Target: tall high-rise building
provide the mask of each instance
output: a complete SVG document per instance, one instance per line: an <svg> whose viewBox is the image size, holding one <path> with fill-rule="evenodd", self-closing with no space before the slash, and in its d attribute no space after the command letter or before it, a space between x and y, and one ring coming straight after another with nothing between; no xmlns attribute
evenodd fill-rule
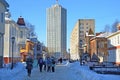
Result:
<svg viewBox="0 0 120 80"><path fill-rule="evenodd" d="M93 19L79 19L75 25L75 26L72 31L70 38L70 58L74 60L79 59L81 55L84 51L83 46L86 44L85 41L86 32L87 34L90 30L94 35L95 31L95 20Z"/></svg>
<svg viewBox="0 0 120 80"><path fill-rule="evenodd" d="M62 7L62 6L57 3L54 5L51 6L53 7L47 8L47 44L48 50L50 54L51 55L55 56L57 58L61 57L64 58L64 54L66 53L66 43L67 45L66 39L67 33L66 28L67 30L67 23L66 25L67 21L67 13L66 9Z"/></svg>

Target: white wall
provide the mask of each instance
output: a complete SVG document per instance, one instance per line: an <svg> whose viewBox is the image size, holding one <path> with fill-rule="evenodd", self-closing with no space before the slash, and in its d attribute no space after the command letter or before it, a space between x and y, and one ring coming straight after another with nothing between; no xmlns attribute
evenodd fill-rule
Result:
<svg viewBox="0 0 120 80"><path fill-rule="evenodd" d="M118 62L116 63L120 62L120 31L113 33L113 35L109 37L108 38L108 49L109 47L108 54L109 54L108 57L108 61L111 62Z"/></svg>
<svg viewBox="0 0 120 80"><path fill-rule="evenodd" d="M2 3L0 3L0 33L4 33L5 20L4 20L5 14L4 14L6 10L5 6ZM3 22L1 21L3 19ZM3 14L3 15L2 14ZM3 17L2 16L3 16Z"/></svg>

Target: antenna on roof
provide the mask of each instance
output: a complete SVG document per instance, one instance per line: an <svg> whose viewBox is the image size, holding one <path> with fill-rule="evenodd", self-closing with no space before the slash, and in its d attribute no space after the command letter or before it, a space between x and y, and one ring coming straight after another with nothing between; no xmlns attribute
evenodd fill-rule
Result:
<svg viewBox="0 0 120 80"><path fill-rule="evenodd" d="M57 5L58 4L58 0L56 0Z"/></svg>

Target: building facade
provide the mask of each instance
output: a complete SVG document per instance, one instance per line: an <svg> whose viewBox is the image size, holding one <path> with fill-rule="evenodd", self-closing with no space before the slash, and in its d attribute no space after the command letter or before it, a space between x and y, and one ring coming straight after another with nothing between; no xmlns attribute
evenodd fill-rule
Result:
<svg viewBox="0 0 120 80"><path fill-rule="evenodd" d="M84 52L89 53L90 53L91 48L90 45L90 39L95 36L95 35L91 29L90 27L89 32L86 32L85 38L84 51Z"/></svg>
<svg viewBox="0 0 120 80"><path fill-rule="evenodd" d="M36 59L37 58L37 54L41 53L42 51L38 53L37 49L38 41L37 36L34 36L30 38L31 40L34 44L33 48L34 58ZM40 45L40 47L41 47L41 46ZM40 48L40 50L41 50L41 49Z"/></svg>
<svg viewBox="0 0 120 80"><path fill-rule="evenodd" d="M87 32L91 29L94 34L95 30L95 23L94 19L79 19L75 25L72 31L70 38L70 55L71 59L76 60L76 59L80 59L81 54L84 52L83 46L85 43L85 38L86 32Z"/></svg>
<svg viewBox="0 0 120 80"><path fill-rule="evenodd" d="M4 63L10 63L12 60L13 59L14 59L14 61L19 61L20 59L20 53L19 55L20 52L18 44L19 38L19 34L18 36L19 31L19 27L17 23L9 17L11 17L11 16L10 12L5 12L5 28L4 43ZM16 38L15 39L14 44L13 44L12 43L12 37ZM13 51L12 53L12 46L13 45ZM13 57L14 58L12 58L12 55L13 54Z"/></svg>
<svg viewBox="0 0 120 80"><path fill-rule="evenodd" d="M53 55L57 58L62 57L64 57L64 55L66 52L66 47L67 41L66 43L67 33L67 29L66 31L67 27L67 13L66 9L61 6L62 5L56 4L51 7L47 9L47 45L49 53L49 54Z"/></svg>
<svg viewBox="0 0 120 80"><path fill-rule="evenodd" d="M118 31L113 33L107 37L108 43L108 62L111 62L116 64L120 64L120 25L118 25Z"/></svg>
<svg viewBox="0 0 120 80"><path fill-rule="evenodd" d="M90 55L92 59L93 54L94 54L98 57L100 62L108 61L107 60L108 51L107 48L107 38L102 36L97 36L90 39Z"/></svg>
<svg viewBox="0 0 120 80"><path fill-rule="evenodd" d="M19 49L18 47L19 51L20 49L21 61L25 61L26 59L26 55L27 57L28 53L32 53L30 54L33 55L33 43L30 39L30 30L26 24L23 17L21 16L20 16L17 21L17 23L19 26L19 30L18 34L19 36L18 43ZM30 41L29 42L29 40L30 40Z"/></svg>
<svg viewBox="0 0 120 80"><path fill-rule="evenodd" d="M25 47L22 47L20 50L21 58L21 62L25 62L26 61L26 57L29 55L32 57L34 57L34 42L33 42L29 39L27 39L26 42Z"/></svg>
<svg viewBox="0 0 120 80"><path fill-rule="evenodd" d="M8 3L4 0L0 0L0 66L1 68L3 64L3 60L4 48L4 40L5 26L5 10L6 12L8 7L9 7Z"/></svg>
<svg viewBox="0 0 120 80"><path fill-rule="evenodd" d="M30 52L33 54L33 47L32 49L33 45L33 43L30 44L30 42L26 41L30 38L29 33L30 35L29 30L29 28L25 26L24 18L20 17L18 19L17 23L9 17L11 16L10 12L5 12L6 16L5 14L5 28L4 43L5 41L4 45L5 49L4 47L4 63L10 63L12 60L12 58L14 62L15 62L19 61L23 59L23 55L25 55L26 58L27 54L22 52L21 53L21 48L22 50L24 49L28 51L26 51L27 53ZM16 38L15 39L14 44L12 42L12 37ZM12 53L12 48L13 48L13 52ZM31 48L30 46L32 46ZM29 46L30 48L28 48ZM12 46L13 44L13 47Z"/></svg>

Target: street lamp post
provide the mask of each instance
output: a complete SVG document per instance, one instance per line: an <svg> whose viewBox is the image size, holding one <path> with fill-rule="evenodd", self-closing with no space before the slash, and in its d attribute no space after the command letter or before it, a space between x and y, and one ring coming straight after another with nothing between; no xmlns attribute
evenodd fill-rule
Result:
<svg viewBox="0 0 120 80"><path fill-rule="evenodd" d="M69 53L69 62L70 60L70 49L68 49Z"/></svg>
<svg viewBox="0 0 120 80"><path fill-rule="evenodd" d="M12 39L12 60L11 65L11 69L13 69L13 49L14 45L15 37L10 38Z"/></svg>
<svg viewBox="0 0 120 80"><path fill-rule="evenodd" d="M79 55L80 61L80 65L82 65L82 54L83 56L82 52L83 48L82 47L82 42L83 44L82 40L80 40L79 49Z"/></svg>
<svg viewBox="0 0 120 80"><path fill-rule="evenodd" d="M98 47L99 49L98 39L96 39L96 43L97 49L97 57L99 54Z"/></svg>

